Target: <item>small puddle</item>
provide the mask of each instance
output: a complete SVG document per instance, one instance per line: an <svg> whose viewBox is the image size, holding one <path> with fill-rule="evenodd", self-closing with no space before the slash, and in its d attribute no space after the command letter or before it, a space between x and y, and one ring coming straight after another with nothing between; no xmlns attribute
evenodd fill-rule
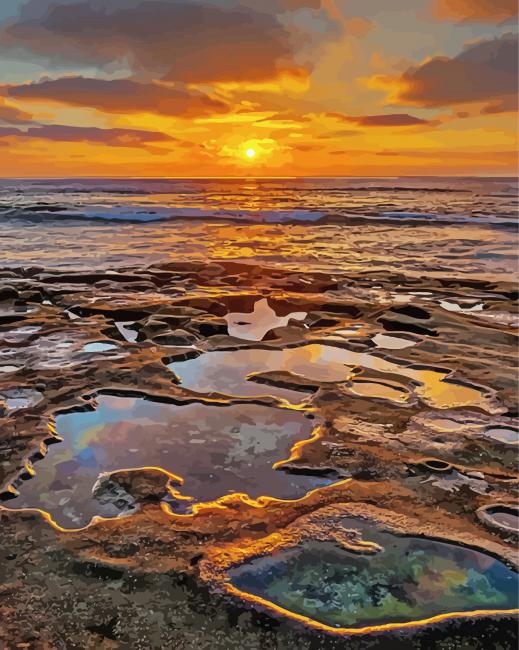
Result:
<svg viewBox="0 0 519 650"><path fill-rule="evenodd" d="M120 322L116 321L114 323L116 327L125 340L132 343L136 342L138 335L138 331L130 328L127 326L134 324L135 321L128 321Z"/></svg>
<svg viewBox="0 0 519 650"><path fill-rule="evenodd" d="M333 628L353 628L418 621L442 614L483 610L508 610L518 607L518 576L501 562L483 553L448 543L413 537L402 537L382 532L360 520L346 518L344 525L361 531L364 539L378 543L384 550L371 555L354 553L327 541L305 541L296 548L279 550L275 555L257 558L228 572L232 585L241 591L264 599L290 613L299 614Z"/></svg>
<svg viewBox="0 0 519 650"><path fill-rule="evenodd" d="M493 520L498 524L502 526L512 530L519 531L519 518L517 514L513 514L508 512L497 512L492 515Z"/></svg>
<svg viewBox="0 0 519 650"><path fill-rule="evenodd" d="M18 371L20 368L19 366L9 365L0 365L0 373L9 373Z"/></svg>
<svg viewBox="0 0 519 650"><path fill-rule="evenodd" d="M484 307L484 303L474 304L468 304L466 305L446 300L441 300L439 304L444 310L452 312L466 313L477 312L482 311Z"/></svg>
<svg viewBox="0 0 519 650"><path fill-rule="evenodd" d="M352 381L350 388L351 392L361 396L382 399L386 399L401 403L408 402L409 394L404 388L400 388L381 382L357 379Z"/></svg>
<svg viewBox="0 0 519 650"><path fill-rule="evenodd" d="M10 508L38 508L48 512L57 523L67 529L86 525L94 515L113 516L113 511L92 499L92 489L100 473L123 469L150 466L162 468L186 479L179 492L191 496L195 502L206 502L231 493L246 493L253 498L266 495L284 499L297 499L314 488L332 483L335 479L290 474L271 467L274 463L289 457L291 448L296 442L310 437L316 423L298 411L248 404L225 406L212 406L195 403L182 405L156 402L141 398L100 395L96 410L64 414L56 416L56 429L63 442L50 446L46 457L36 464L34 477L17 485L19 496L7 502ZM186 502L170 503L173 509L185 509Z"/></svg>
<svg viewBox="0 0 519 650"><path fill-rule="evenodd" d="M484 506L479 508L477 514L482 521L493 528L497 528L509 533L519 534L519 506L508 504L496 504Z"/></svg>
<svg viewBox="0 0 519 650"><path fill-rule="evenodd" d="M304 320L308 312L293 312L283 316L278 316L276 312L270 305L266 298L258 300L254 305L252 312L246 313L230 313L224 316L227 322L229 335L235 337L245 340L258 341L262 340L266 336L267 332L276 328L286 326L291 319L298 320Z"/></svg>
<svg viewBox="0 0 519 650"><path fill-rule="evenodd" d="M301 401L301 393L268 385L268 390L264 386L247 380L247 375L260 372L285 371L300 375L307 379L322 382L343 382L349 379L352 367L357 366L409 379L421 384L415 391L432 406L440 409L476 405L490 412L497 412L479 389L448 380L445 372L419 367L402 366L379 357L362 352L355 352L343 348L319 344L310 344L298 347L279 350L269 350L254 348L226 351L207 352L194 359L168 364L169 368L179 376L184 387L200 393L217 392L237 396L261 396L267 394L282 397L290 401L294 399Z"/></svg>
<svg viewBox="0 0 519 650"><path fill-rule="evenodd" d="M99 341L100 342L92 342L84 345L82 349L83 352L91 353L108 351L117 349L119 347L116 345L111 343L107 343Z"/></svg>
<svg viewBox="0 0 519 650"><path fill-rule="evenodd" d="M378 347L384 349L391 349L395 350L402 349L416 345L417 341L390 335L383 334L377 333L372 339L373 343Z"/></svg>
<svg viewBox="0 0 519 650"><path fill-rule="evenodd" d="M0 403L4 402L8 410L11 411L28 408L35 406L43 399L43 395L41 392L31 389L22 388L18 389L10 389L1 393L0 394Z"/></svg>
<svg viewBox="0 0 519 650"><path fill-rule="evenodd" d="M492 439L508 445L515 445L519 444L519 430L514 428L510 428L505 426L495 426L487 428L483 431L483 435Z"/></svg>
<svg viewBox="0 0 519 650"><path fill-rule="evenodd" d="M234 396L260 396L271 395L285 399L293 403L302 402L301 392L271 385L267 386L246 379L249 374L280 370L287 371L315 381L345 382L350 376L350 368L340 361L334 361L331 352L340 349L317 345L309 345L282 350L270 350L251 348L229 351L208 352L195 358L184 361L171 363L167 366L180 377L182 386L200 393L218 392Z"/></svg>
<svg viewBox="0 0 519 650"><path fill-rule="evenodd" d="M479 473L473 472L469 475L463 474L457 470L453 470L439 474L435 473L422 483L429 483L433 486L451 494L456 493L465 488L467 488L477 494L485 495L492 491L492 489L488 482L484 480L484 475Z"/></svg>
<svg viewBox="0 0 519 650"><path fill-rule="evenodd" d="M41 330L43 328L40 326L32 326L21 326L15 330L11 330L0 332L0 340L7 343L20 343L25 341Z"/></svg>

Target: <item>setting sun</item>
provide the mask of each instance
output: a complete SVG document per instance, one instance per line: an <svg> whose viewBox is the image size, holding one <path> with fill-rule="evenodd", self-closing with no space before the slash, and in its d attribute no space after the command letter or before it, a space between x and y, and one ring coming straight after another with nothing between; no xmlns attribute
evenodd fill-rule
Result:
<svg viewBox="0 0 519 650"><path fill-rule="evenodd" d="M248 148L245 153L246 155L249 159L253 159L256 155L256 151L252 148Z"/></svg>

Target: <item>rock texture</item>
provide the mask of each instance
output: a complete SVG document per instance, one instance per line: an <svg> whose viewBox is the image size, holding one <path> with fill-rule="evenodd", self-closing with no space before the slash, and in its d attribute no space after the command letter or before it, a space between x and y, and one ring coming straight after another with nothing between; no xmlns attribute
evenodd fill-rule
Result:
<svg viewBox="0 0 519 650"><path fill-rule="evenodd" d="M303 273L223 261L217 264L169 263L149 267L78 273L51 271L36 267L0 270L0 483L2 542L0 553L0 641L5 647L52 648L360 648L515 648L514 623L509 616L477 621L460 619L409 630L349 639L335 638L231 598L222 587L227 559L246 557L258 547L275 549L271 541L321 535L334 512L370 517L400 533L419 534L474 547L514 565L517 533L506 527L488 525L493 505L513 509L517 500L516 444L486 434L495 428L517 431L516 332L513 327L517 295L513 284L392 276ZM277 501L264 496L254 501L242 495L223 495L217 502L196 505L190 514L173 514L163 496L182 488L181 479L156 468L132 468L100 476L92 497L117 506L114 518L97 521L78 531L62 531L42 513L14 510L16 493L35 471L50 445L60 443L53 429L53 417L70 409L96 408L96 396L104 391L182 402L227 403L252 401L317 413L323 424L310 440L293 446L290 457L279 464L278 471L334 477L335 483L310 492L298 501ZM397 364L391 373L376 364L347 368L344 381L324 381L277 367L249 378L265 384L265 398L237 397L227 393L198 395L184 387L165 363L222 350L251 349L284 350L312 343L367 354L375 360ZM266 298L278 316L304 311L306 317L269 330L260 342L228 336L227 313L250 314L258 300ZM436 384L445 406L434 408L414 374L397 369L442 373L448 380ZM293 406L267 394L269 384L311 393L305 403ZM372 341L375 334L399 334L415 344L401 349L384 349ZM440 304L444 301L483 303L480 311L449 311ZM118 348L103 352L84 352L84 345L96 341L113 342ZM456 387L468 387L477 398L460 405L454 397ZM126 341L117 324L122 322L137 334L136 341Z"/></svg>

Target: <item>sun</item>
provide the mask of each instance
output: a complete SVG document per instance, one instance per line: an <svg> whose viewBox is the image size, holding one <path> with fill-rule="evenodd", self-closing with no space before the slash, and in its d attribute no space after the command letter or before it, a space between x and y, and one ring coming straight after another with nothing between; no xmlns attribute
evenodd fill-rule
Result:
<svg viewBox="0 0 519 650"><path fill-rule="evenodd" d="M248 148L245 152L245 154L249 159L253 159L256 155L256 151L252 148Z"/></svg>

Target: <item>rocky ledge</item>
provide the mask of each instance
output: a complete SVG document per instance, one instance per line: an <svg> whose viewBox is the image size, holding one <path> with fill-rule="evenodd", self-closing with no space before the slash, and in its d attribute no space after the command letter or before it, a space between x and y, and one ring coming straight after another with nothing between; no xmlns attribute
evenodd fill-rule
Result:
<svg viewBox="0 0 519 650"><path fill-rule="evenodd" d="M231 262L163 265L74 274L35 267L0 270L0 489L3 542L0 551L0 639L6 647L55 648L175 647L182 648L386 648L390 637L402 648L515 648L515 618L508 607L486 607L477 615L446 616L418 624L340 635L329 630L226 588L232 567L311 541L357 547L371 536L340 523L341 517L360 518L395 535L430 539L473 550L516 571L517 509L516 289L513 284L381 275L375 272L344 275L309 274ZM74 473L87 465L96 471L96 436L65 452L70 431L59 429L67 413L86 418L84 432L109 423L115 451L127 446L136 425L146 434L150 415L136 410L133 420L109 421L102 396L111 395L111 418L119 398L178 407L186 416L174 431L197 450L187 476L177 471L174 454L152 468L141 461L144 446L136 448L134 464L99 471L91 496L94 516L88 526L61 525L45 510L18 506L38 477L49 475L48 488L66 517L72 506ZM240 476L248 455L261 447L258 422L270 432L275 471L291 498L275 498L268 483L257 494L217 487L231 471ZM198 471L200 485L212 481L211 499L188 492ZM221 474L203 474L203 456L210 454ZM206 432L214 430L222 436L212 449ZM199 414L203 408L216 409L207 420ZM284 431L288 447L274 445ZM302 437L305 417L314 423ZM239 448L245 434L250 447Z"/></svg>

